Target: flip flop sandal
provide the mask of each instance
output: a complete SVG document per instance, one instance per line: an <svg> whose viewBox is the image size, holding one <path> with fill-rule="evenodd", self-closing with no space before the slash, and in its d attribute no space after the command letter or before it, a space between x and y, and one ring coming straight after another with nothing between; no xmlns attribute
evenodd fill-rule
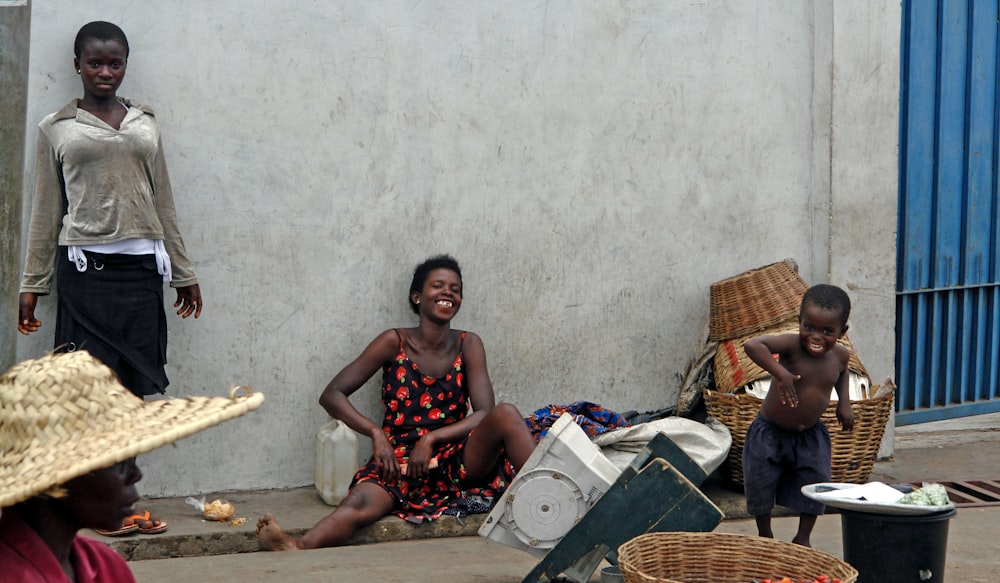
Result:
<svg viewBox="0 0 1000 583"><path fill-rule="evenodd" d="M94 531L103 536L112 537L122 536L139 530L139 525L126 519L120 528L115 530L93 529Z"/></svg>
<svg viewBox="0 0 1000 583"><path fill-rule="evenodd" d="M132 521L136 526L140 534L159 534L165 532L169 525L164 521L152 517L148 510L140 514L135 514L127 518L126 521Z"/></svg>

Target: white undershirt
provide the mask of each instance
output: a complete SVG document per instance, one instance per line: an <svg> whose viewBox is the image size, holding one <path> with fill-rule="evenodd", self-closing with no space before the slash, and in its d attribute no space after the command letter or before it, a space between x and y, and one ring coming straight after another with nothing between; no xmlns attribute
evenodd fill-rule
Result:
<svg viewBox="0 0 1000 583"><path fill-rule="evenodd" d="M151 254L155 256L157 265L157 271L162 275L165 282L169 282L172 274L170 259L166 251L162 240L156 240L141 238L132 238L111 243L97 244L91 244L80 246L68 246L68 260L73 262L79 272L85 272L87 268L87 261L83 250L104 254L146 255Z"/></svg>

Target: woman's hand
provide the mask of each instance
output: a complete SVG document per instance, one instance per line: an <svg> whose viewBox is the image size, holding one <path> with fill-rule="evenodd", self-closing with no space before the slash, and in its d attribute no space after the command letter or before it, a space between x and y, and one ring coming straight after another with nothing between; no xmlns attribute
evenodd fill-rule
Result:
<svg viewBox="0 0 1000 583"><path fill-rule="evenodd" d="M410 453L407 465L405 471L406 475L411 478L423 478L427 476L430 469L437 466L432 459L433 452L435 445L435 439L431 437L431 433L427 433L418 440Z"/></svg>
<svg viewBox="0 0 1000 583"><path fill-rule="evenodd" d="M26 335L36 331L40 328L42 323L34 317L34 311L37 301L37 294L32 292L24 292L19 294L19 306L18 323L17 327L19 332Z"/></svg>
<svg viewBox="0 0 1000 583"><path fill-rule="evenodd" d="M387 483L394 483L399 477L401 473L399 464L397 460L393 449L387 438L380 428L376 428L373 432L372 437L373 459L380 479Z"/></svg>
<svg viewBox="0 0 1000 583"><path fill-rule="evenodd" d="M199 318L203 307L203 302L198 284L176 288L177 294L177 299L173 306L178 309L176 313L183 318L188 318L193 312L195 319Z"/></svg>

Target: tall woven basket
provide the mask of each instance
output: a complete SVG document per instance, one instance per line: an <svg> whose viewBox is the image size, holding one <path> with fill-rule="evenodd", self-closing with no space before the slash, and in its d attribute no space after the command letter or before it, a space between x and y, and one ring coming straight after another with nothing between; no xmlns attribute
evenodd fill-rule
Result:
<svg viewBox="0 0 1000 583"><path fill-rule="evenodd" d="M792 260L786 260L745 272L710 285L709 339L715 341L739 337L765 329L798 314L802 296L809 287L799 276Z"/></svg>
<svg viewBox="0 0 1000 583"><path fill-rule="evenodd" d="M828 554L796 544L756 536L715 533L655 532L641 535L628 541L619 547L619 563L625 583L735 583L766 579L780 580L783 576L798 581L824 575L850 583L857 582L858 571L843 560Z"/></svg>
<svg viewBox="0 0 1000 583"><path fill-rule="evenodd" d="M836 402L831 402L820 418L830 433L832 452L831 482L866 483L871 474L892 408L894 395L892 391L886 391L881 396L878 386L872 388L872 394L879 395L871 399L851 401L856 423L850 432L843 431L836 415ZM730 394L706 389L703 394L708 414L723 423L731 431L732 443L727 459L720 468L720 475L734 485L743 485L742 460L746 431L758 413L762 400L746 393Z"/></svg>

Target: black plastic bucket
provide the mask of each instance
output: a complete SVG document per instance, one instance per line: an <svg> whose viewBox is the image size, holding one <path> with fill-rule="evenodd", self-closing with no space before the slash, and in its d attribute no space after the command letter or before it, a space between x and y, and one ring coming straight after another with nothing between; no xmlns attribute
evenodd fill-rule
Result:
<svg viewBox="0 0 1000 583"><path fill-rule="evenodd" d="M841 517L844 560L859 570L858 583L884 583L892 581L910 581L922 583L944 583L944 574L949 520L956 514L956 510L918 515L892 515L842 510Z"/></svg>

